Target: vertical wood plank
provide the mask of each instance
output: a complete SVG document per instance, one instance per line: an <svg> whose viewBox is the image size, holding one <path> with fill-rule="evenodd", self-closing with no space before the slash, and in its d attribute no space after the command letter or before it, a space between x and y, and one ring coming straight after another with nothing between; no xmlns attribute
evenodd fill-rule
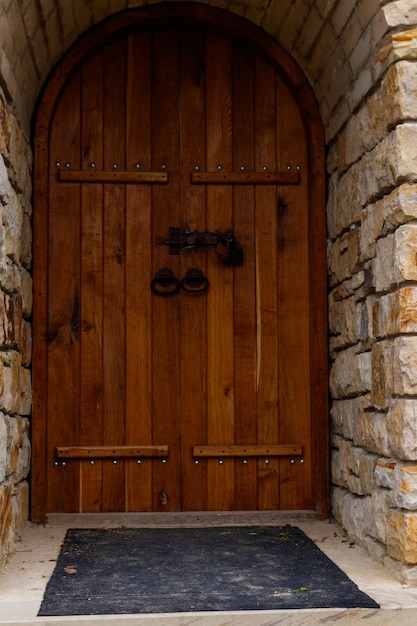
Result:
<svg viewBox="0 0 417 626"><path fill-rule="evenodd" d="M208 258L207 274L211 282L210 296L208 300L207 315L208 367L207 377L208 399L208 420L207 437L208 443L219 444L234 442L234 383L233 290L233 273L230 268L213 255ZM206 41L206 87L207 91L206 114L206 133L207 167L208 171L216 171L219 166L230 171L232 164L232 113L231 90L231 41L220 35L208 33ZM234 461L226 458L221 465L217 460L208 460L208 510L231 510L234 506ZM223 184L222 186L207 186L207 226L209 230L225 230L233 225L232 188Z"/></svg>
<svg viewBox="0 0 417 626"><path fill-rule="evenodd" d="M274 187L258 185L255 192L256 206L257 324L257 360L256 373L258 388L258 443L279 443L278 378L277 298L277 240L276 191ZM275 71L259 55L256 60L255 99L256 141L257 149L255 166L259 172L265 167L274 170L276 166L276 132ZM280 505L279 496L279 461L275 459L262 459L258 460L258 505L260 509L278 509Z"/></svg>
<svg viewBox="0 0 417 626"><path fill-rule="evenodd" d="M55 162L70 163L75 169L80 163L80 73L75 73L67 86L66 92L56 111L51 139L49 230L48 307L48 401L47 405L48 423L47 465L48 469L47 504L48 511L61 512L73 512L79 510L79 462L68 463L64 466L54 467L54 448L63 441L79 444L79 397L80 383L79 379L80 331L80 242L79 238L80 202L80 185L58 183Z"/></svg>
<svg viewBox="0 0 417 626"><path fill-rule="evenodd" d="M198 465L194 463L192 456L192 445L206 440L207 420L207 392L206 388L207 348L207 316L206 312L208 293L200 296L181 294L181 434L182 460L181 469L182 491L182 509L187 510L205 510L207 506L207 460L199 461ZM191 185L190 174L196 166L205 168L205 44L204 33L199 30L187 31L182 32L180 55L180 106L181 118L180 141L180 205L181 209L180 222L187 229L203 231L206 227L205 190L203 186ZM207 257L212 251L196 250L181 255L181 276L184 276L188 269L197 267L207 274Z"/></svg>
<svg viewBox="0 0 417 626"><path fill-rule="evenodd" d="M125 352L126 348L125 323L125 189L123 185L112 184L104 186L103 267L103 445L125 444ZM104 86L104 168L110 170L115 164L122 170L125 166L125 138L124 134L125 122L125 44L121 41L108 46L104 52L105 79ZM103 511L124 511L125 504L124 462L103 461Z"/></svg>
<svg viewBox="0 0 417 626"><path fill-rule="evenodd" d="M31 520L36 523L45 523L47 508L47 478L50 470L48 466L47 453L47 341L45 331L48 325L48 278L49 196L49 162L50 148L45 136L36 138L34 148L34 202L33 227L34 263L33 278L34 282L33 297L33 326L32 382L33 388L32 419L32 457L31 480Z"/></svg>
<svg viewBox="0 0 417 626"><path fill-rule="evenodd" d="M126 443L131 445L152 444L152 328L151 324L152 304L150 287L151 275L151 247L154 242L152 227L151 187L146 185L127 185L126 190L126 393ZM126 164L128 170L135 170L138 163L145 171L151 169L151 35L147 32L129 36L128 51L126 121ZM152 511L152 460L133 459L126 461L126 511Z"/></svg>
<svg viewBox="0 0 417 626"><path fill-rule="evenodd" d="M307 212L308 202L308 179L305 174L307 166L307 151L303 121L291 94L283 82L277 78L277 144L279 148L279 163L283 169L285 163L301 167L301 185L279 189L278 194L279 243L278 247L279 331L279 354L280 442L300 441L303 445L304 453L303 465L298 458L293 465L288 458L280 460L281 482L281 509L308 509L312 507L311 492L311 451L310 441L311 433L310 397L309 326L311 293L309 289L308 244L309 217Z"/></svg>
<svg viewBox="0 0 417 626"><path fill-rule="evenodd" d="M152 168L159 172L164 165L169 173L169 185L154 185L152 191L152 229L153 275L160 267L170 267L178 278L180 268L179 257L168 254L168 247L155 245L156 237L166 235L170 227L179 225L179 110L178 35L175 29L161 29L153 33L152 56L153 60L152 85ZM153 390L153 439L155 444L169 444L169 459L165 465L159 460L153 461L153 510L160 511L179 510L181 497L180 474L180 311L180 294L169 297L152 296L152 328L153 350L152 360Z"/></svg>
<svg viewBox="0 0 417 626"><path fill-rule="evenodd" d="M235 335L234 350L235 386L235 443L240 444L257 443L257 403L254 374L256 362L256 341L255 262L255 209L255 197L254 186L234 186L233 204L234 208L234 231L244 250L244 264L234 267L234 331ZM255 154L254 131L254 56L253 51L236 44L233 57L233 171L239 171L242 166L250 171L254 169ZM257 459L251 458L244 461L240 459L235 461L235 508L242 510L255 510L257 506Z"/></svg>
<svg viewBox="0 0 417 626"><path fill-rule="evenodd" d="M80 445L101 445L103 424L102 334L103 318L103 190L102 185L85 183L82 187L81 208L81 313L80 340L81 350L80 373ZM84 64L82 72L82 116L81 120L82 144L82 169L89 169L93 162L98 170L103 168L103 59L100 53ZM98 512L102 510L102 462L96 459L93 463L82 461L80 507L82 512Z"/></svg>

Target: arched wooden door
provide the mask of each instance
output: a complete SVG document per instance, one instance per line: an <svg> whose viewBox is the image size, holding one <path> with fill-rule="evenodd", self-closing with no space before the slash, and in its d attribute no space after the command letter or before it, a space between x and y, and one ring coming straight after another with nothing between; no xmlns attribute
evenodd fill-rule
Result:
<svg viewBox="0 0 417 626"><path fill-rule="evenodd" d="M36 146L35 301L34 518L46 512L309 509L326 510L326 457L318 458L327 447L318 437L326 437L325 384L324 262L323 212L321 149L303 103L285 73L262 47L204 21L173 20L148 24L142 18L136 27L116 32L57 74L56 83L41 105ZM242 263L228 264L213 246L226 230L232 230L243 250ZM208 282L182 281L191 268L201 270ZM172 271L172 281L153 281L162 267Z"/></svg>

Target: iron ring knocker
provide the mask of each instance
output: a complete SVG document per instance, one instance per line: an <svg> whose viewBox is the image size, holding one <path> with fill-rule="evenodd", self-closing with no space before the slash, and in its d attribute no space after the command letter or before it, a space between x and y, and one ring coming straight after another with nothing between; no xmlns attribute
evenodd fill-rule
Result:
<svg viewBox="0 0 417 626"><path fill-rule="evenodd" d="M151 289L154 294L158 296L163 296L165 297L174 295L179 292L181 286L180 282L176 277L171 269L165 267L157 270L154 277L151 282Z"/></svg>
<svg viewBox="0 0 417 626"><path fill-rule="evenodd" d="M209 287L209 282L207 278L201 270L197 268L190 268L186 273L184 277L181 281L181 287L186 293L195 294L199 294L203 293L207 291Z"/></svg>

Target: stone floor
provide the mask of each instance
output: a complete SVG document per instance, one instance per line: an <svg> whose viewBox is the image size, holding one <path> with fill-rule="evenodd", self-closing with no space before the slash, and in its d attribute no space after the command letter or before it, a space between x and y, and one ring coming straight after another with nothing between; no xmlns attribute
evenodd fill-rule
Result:
<svg viewBox="0 0 417 626"><path fill-rule="evenodd" d="M350 543L343 532L337 525L316 519L310 514L297 515L278 513L215 513L169 514L148 514L52 515L45 526L29 525L17 547L16 555L0 575L0 624L15 626L26 624L48 625L107 626L233 626L271 626L276 625L301 626L359 624L368 626L392 624L396 626L417 624L417 588L405 588L380 565L367 556L361 548ZM377 601L381 606L380 610L360 609L321 609L309 610L194 613L131 616L127 615L56 618L36 618L46 585L55 565L55 560L68 527L167 526L195 526L269 524L280 524L290 523L298 526L365 592Z"/></svg>

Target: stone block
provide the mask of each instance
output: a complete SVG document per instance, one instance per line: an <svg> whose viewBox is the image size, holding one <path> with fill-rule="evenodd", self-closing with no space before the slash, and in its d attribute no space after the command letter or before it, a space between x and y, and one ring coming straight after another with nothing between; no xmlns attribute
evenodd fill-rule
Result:
<svg viewBox="0 0 417 626"><path fill-rule="evenodd" d="M10 414L17 413L19 408L21 391L20 386L20 379L21 359L20 354L14 351L0 353L0 407L5 413Z"/></svg>
<svg viewBox="0 0 417 626"><path fill-rule="evenodd" d="M371 359L372 371L371 401L374 407L380 410L388 407L389 400L392 394L393 384L393 341L387 340L373 344L371 353L373 358Z"/></svg>
<svg viewBox="0 0 417 626"><path fill-rule="evenodd" d="M360 250L362 259L366 260L376 256L376 248L378 239L393 231L399 226L417 218L417 185L411 184L403 184L381 200L367 206L362 212L360 235ZM413 261L411 249L406 256L407 264L412 270ZM406 244L410 239L411 233L404 237L404 233L400 233L399 237L404 239ZM396 272L395 281L401 281L401 272ZM400 240L396 245L400 244Z"/></svg>
<svg viewBox="0 0 417 626"><path fill-rule="evenodd" d="M393 342L393 350L392 354L393 360L392 366L393 378L393 394L399 396L408 396L417 394L417 337L413 336L403 336L396 338Z"/></svg>
<svg viewBox="0 0 417 626"><path fill-rule="evenodd" d="M29 141L27 136L16 117L10 115L10 129L8 151L8 158L10 163L9 172L9 178L15 190L22 198L22 204L25 208L25 210L29 210L31 205L30 200L32 193L32 182L31 178L32 164L33 159Z"/></svg>
<svg viewBox="0 0 417 626"><path fill-rule="evenodd" d="M358 416L364 411L364 401L363 396L359 398L356 398L340 400L336 400L332 403L331 412L332 428L335 433L341 435L347 439L354 440L355 424L358 420Z"/></svg>
<svg viewBox="0 0 417 626"><path fill-rule="evenodd" d="M346 398L356 395L365 393L371 389L371 353L367 352L357 354L354 348L349 348L338 353L331 368L330 377L330 389L332 397L336 399Z"/></svg>
<svg viewBox="0 0 417 626"><path fill-rule="evenodd" d="M351 471L349 466L350 452L353 443L340 437L339 436L337 443L337 448L332 448L331 453L332 482L340 486L346 486L348 480L351 474Z"/></svg>
<svg viewBox="0 0 417 626"><path fill-rule="evenodd" d="M397 398L390 401L389 408L386 418L386 427L391 449L394 456L401 460L410 461L417 461L417 431L416 427L417 421L417 399L407 399Z"/></svg>
<svg viewBox="0 0 417 626"><path fill-rule="evenodd" d="M344 499L349 492L345 489L337 486L332 486L330 494L330 500L332 516L339 525L342 525L342 512Z"/></svg>
<svg viewBox="0 0 417 626"><path fill-rule="evenodd" d="M21 438L20 418L6 416L5 419L7 426L8 434L7 438L8 442L8 454L7 477L11 477L16 471L19 453L22 437Z"/></svg>
<svg viewBox="0 0 417 626"><path fill-rule="evenodd" d="M25 212L23 215L22 223L21 242L21 262L24 268L28 270L31 266L32 260L32 232L31 217Z"/></svg>
<svg viewBox="0 0 417 626"><path fill-rule="evenodd" d="M330 183L329 192L329 198L327 208L327 217L329 236L332 240L338 237L352 225L360 222L362 207L360 200L359 190L362 178L361 171L361 163L355 163L340 179L337 173L333 174Z"/></svg>
<svg viewBox="0 0 417 626"><path fill-rule="evenodd" d="M375 539L371 537L366 537L361 542L362 546L366 549L367 553L376 561L382 564L385 558L387 553L386 549L386 545L380 541Z"/></svg>
<svg viewBox="0 0 417 626"><path fill-rule="evenodd" d="M374 55L371 60L371 65L374 67L374 76L380 76L392 65L404 59L413 60L417 59L417 29L412 29L406 30L402 29L397 32L390 33L383 41L382 45L378 47Z"/></svg>
<svg viewBox="0 0 417 626"><path fill-rule="evenodd" d="M15 484L18 484L28 477L30 471L31 451L31 446L29 436L28 420L25 419L21 421L27 427L22 429L20 447L19 447L15 473L14 478Z"/></svg>
<svg viewBox="0 0 417 626"><path fill-rule="evenodd" d="M352 13L354 8L352 4L346 3L338 3L332 16L331 17L331 21L336 33L340 35L342 31L345 27Z"/></svg>
<svg viewBox="0 0 417 626"><path fill-rule="evenodd" d="M409 565L400 562L392 557L386 556L383 560L384 567L397 579L401 582L404 587L417 587L417 566Z"/></svg>
<svg viewBox="0 0 417 626"><path fill-rule="evenodd" d="M22 363L23 367L27 367L31 364L32 350L32 327L30 323L24 320L23 319L21 327L21 335L19 343L21 355Z"/></svg>
<svg viewBox="0 0 417 626"><path fill-rule="evenodd" d="M330 454L330 466L331 470L332 484L342 487L347 487L345 478L343 477L342 463L340 459L340 453L338 449L331 449Z"/></svg>
<svg viewBox="0 0 417 626"><path fill-rule="evenodd" d="M22 534L29 518L29 485L27 481L21 481L14 487L14 495L12 500L13 512L15 523L14 523L16 535L16 539Z"/></svg>
<svg viewBox="0 0 417 626"><path fill-rule="evenodd" d="M370 534L371 536L386 545L387 518L389 511L395 506L393 494L390 490L384 489L376 489L372 491L371 502L371 521Z"/></svg>
<svg viewBox="0 0 417 626"><path fill-rule="evenodd" d="M391 458L379 458L376 463L374 472L375 480L377 486L392 490L394 489L396 484L395 469L398 460Z"/></svg>
<svg viewBox="0 0 417 626"><path fill-rule="evenodd" d="M394 244L393 273L396 284L400 284L406 281L417 281L417 265L416 261L417 239L417 224L407 224L401 226L395 231L394 238Z"/></svg>
<svg viewBox="0 0 417 626"><path fill-rule="evenodd" d="M334 287L330 292L330 296L334 302L339 301L344 299L354 294L357 300L358 298L358 293L360 289L364 287L364 283L366 282L366 272L360 270L351 277L339 284Z"/></svg>
<svg viewBox="0 0 417 626"><path fill-rule="evenodd" d="M10 180L9 182L8 172L1 153L0 154L0 202L4 205L8 203L10 195L11 189Z"/></svg>
<svg viewBox="0 0 417 626"><path fill-rule="evenodd" d="M393 259L394 255L394 234L390 234L376 241L376 257L373 263L373 271L375 291L377 292L388 292L393 290L397 285L394 275Z"/></svg>
<svg viewBox="0 0 417 626"><path fill-rule="evenodd" d="M13 261L20 264L21 248L21 237L23 217L23 209L18 197L13 189L10 194L9 202L5 206L5 224L6 228L5 233L5 251L7 256Z"/></svg>
<svg viewBox="0 0 417 626"><path fill-rule="evenodd" d="M349 493L344 497L341 514L342 522L342 527L348 531L349 536L354 540L358 540L360 541L370 534L373 519L371 498L367 496L359 497L353 494Z"/></svg>
<svg viewBox="0 0 417 626"><path fill-rule="evenodd" d="M392 509L388 511L386 534L387 548L387 555L408 565L413 565L417 564L417 513L402 511Z"/></svg>
<svg viewBox="0 0 417 626"><path fill-rule="evenodd" d="M355 445L362 447L375 454L388 457L392 455L391 447L391 443L388 435L386 414L382 413L366 411L361 411L358 415L354 425L354 429L353 438Z"/></svg>
<svg viewBox="0 0 417 626"><path fill-rule="evenodd" d="M395 125L410 119L415 119L417 115L417 104L415 94L417 87L417 77L415 71L415 63L408 61L400 61L389 68L386 77L382 83L380 98L385 128L393 127Z"/></svg>
<svg viewBox="0 0 417 626"><path fill-rule="evenodd" d="M417 23L417 5L413 2L409 0L397 0L394 2L390 2L386 3L382 10L386 24L388 28L394 28L400 25L405 26Z"/></svg>
<svg viewBox="0 0 417 626"><path fill-rule="evenodd" d="M31 415L32 399L31 370L22 367L20 370L20 395L18 407L18 414L26 416Z"/></svg>
<svg viewBox="0 0 417 626"><path fill-rule="evenodd" d="M359 339L362 307L362 303L358 304L353 296L342 300L334 300L334 293L329 296L329 325L331 336L331 343L332 351L336 350L356 344Z"/></svg>
<svg viewBox="0 0 417 626"><path fill-rule="evenodd" d="M3 413L0 413L0 485L5 479L7 474L8 452L8 430L6 421L4 417Z"/></svg>
<svg viewBox="0 0 417 626"><path fill-rule="evenodd" d="M359 477L355 475L351 474L353 475L350 475L346 482L347 487L349 491L350 492L356 495L361 496L367 495L367 491L365 490L361 481Z"/></svg>
<svg viewBox="0 0 417 626"><path fill-rule="evenodd" d="M33 283L32 278L28 271L24 268L19 268L19 275L21 287L23 315L26 319L31 316L33 303Z"/></svg>
<svg viewBox="0 0 417 626"><path fill-rule="evenodd" d="M376 248L377 240L381 235L385 221L384 208L384 201L379 201L366 207L362 212L360 235L360 251L362 260L365 261L376 256Z"/></svg>
<svg viewBox="0 0 417 626"><path fill-rule="evenodd" d="M413 333L417 332L417 288L413 286L403 287L392 293L386 294L375 301L373 308L373 333L375 337L382 338L403 333Z"/></svg>
<svg viewBox="0 0 417 626"><path fill-rule="evenodd" d="M397 463L395 469L395 481L394 498L396 506L399 508L416 511L417 509L417 464L401 463Z"/></svg>
<svg viewBox="0 0 417 626"><path fill-rule="evenodd" d="M375 477L374 473L377 459L377 455L366 453L363 449L358 458L358 470L357 472L359 477L362 490L364 494L373 494L375 487Z"/></svg>
<svg viewBox="0 0 417 626"><path fill-rule="evenodd" d="M5 565L7 560L14 550L15 540L13 525L13 516L11 492L11 485L9 482L0 483L0 517L1 521L0 532L0 568Z"/></svg>
<svg viewBox="0 0 417 626"><path fill-rule="evenodd" d="M334 242L330 250L329 268L330 272L330 281L332 286L345 280L351 277L353 273L361 269L360 264L359 235L358 229L353 229L344 234Z"/></svg>

